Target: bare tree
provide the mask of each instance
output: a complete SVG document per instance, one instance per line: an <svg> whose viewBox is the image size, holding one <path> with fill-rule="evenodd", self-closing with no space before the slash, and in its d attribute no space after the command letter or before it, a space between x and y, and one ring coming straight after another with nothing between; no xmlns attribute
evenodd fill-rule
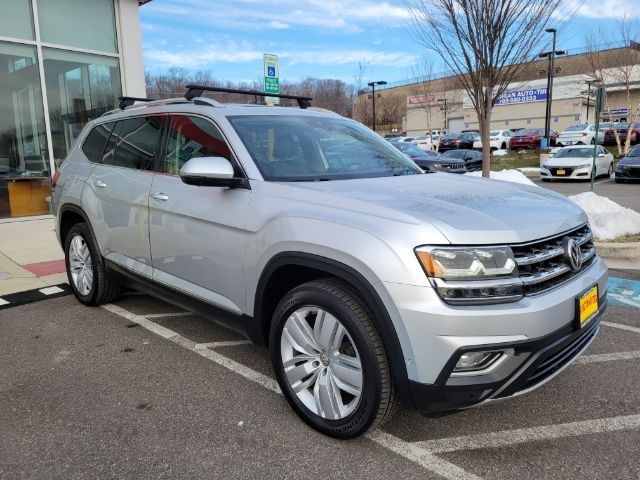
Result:
<svg viewBox="0 0 640 480"><path fill-rule="evenodd" d="M489 139L491 116L496 100L530 63L533 55L548 45L544 31L551 19L557 18L558 12L569 11L565 0L403 0L411 15L413 33L419 43L438 54L447 68L451 70L468 95L478 117L483 150L483 176L490 176L490 144Z"/></svg>
<svg viewBox="0 0 640 480"><path fill-rule="evenodd" d="M619 155L627 154L630 150L632 129L640 114L640 101L634 105L631 91L639 74L640 52L632 43L640 37L640 22L632 19L625 13L617 23L617 30L615 35L608 30L598 29L586 34L587 57L593 76L612 86L605 90L604 101L606 110L612 112L610 98L614 92L623 92L626 104L628 127L626 134L626 139L623 146L619 128L615 122L611 122ZM611 43L615 40L621 41L625 48L602 50L597 42Z"/></svg>
<svg viewBox="0 0 640 480"><path fill-rule="evenodd" d="M433 80L433 64L425 59L420 62L411 68L411 90L415 101L412 105L414 108L418 108L424 112L426 121L426 133L427 131L432 145L433 143L432 126L432 119L434 108L441 108L436 102L437 97ZM407 108L410 107L408 98L407 103Z"/></svg>

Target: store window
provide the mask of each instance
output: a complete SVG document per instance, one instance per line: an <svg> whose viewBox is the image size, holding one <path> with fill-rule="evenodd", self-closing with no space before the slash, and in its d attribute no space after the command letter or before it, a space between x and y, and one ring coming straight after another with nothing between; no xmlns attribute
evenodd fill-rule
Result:
<svg viewBox="0 0 640 480"><path fill-rule="evenodd" d="M47 153L42 95L35 47L0 42L0 217L48 213L48 207L45 200L50 190L50 166Z"/></svg>
<svg viewBox="0 0 640 480"><path fill-rule="evenodd" d="M67 153L87 122L96 118L117 106L117 97L121 95L121 85L119 64L116 58L48 48L43 48L44 70L52 135L54 159L57 164L66 157Z"/></svg>
<svg viewBox="0 0 640 480"><path fill-rule="evenodd" d="M1 35L5 37L22 39L33 40L34 36L31 7L31 0L3 0L2 5L2 13L0 16L0 29Z"/></svg>
<svg viewBox="0 0 640 480"><path fill-rule="evenodd" d="M105 52L117 52L114 4L114 0L37 0L40 35L43 42Z"/></svg>

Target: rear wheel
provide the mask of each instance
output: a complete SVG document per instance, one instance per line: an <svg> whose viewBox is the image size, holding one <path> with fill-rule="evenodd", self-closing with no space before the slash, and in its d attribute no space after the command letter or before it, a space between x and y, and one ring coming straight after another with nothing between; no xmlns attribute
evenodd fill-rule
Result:
<svg viewBox="0 0 640 480"><path fill-rule="evenodd" d="M328 278L306 283L290 291L280 302L274 315L270 333L271 358L276 376L283 393L294 410L307 424L326 435L344 439L356 437L381 424L393 415L397 405L394 386L384 345L372 320L372 313L361 297L346 284L336 279Z"/></svg>
<svg viewBox="0 0 640 480"><path fill-rule="evenodd" d="M94 306L113 301L120 293L120 287L108 277L102 258L99 253L90 230L84 222L71 226L65 238L65 260L68 279L72 289L77 299L84 304Z"/></svg>

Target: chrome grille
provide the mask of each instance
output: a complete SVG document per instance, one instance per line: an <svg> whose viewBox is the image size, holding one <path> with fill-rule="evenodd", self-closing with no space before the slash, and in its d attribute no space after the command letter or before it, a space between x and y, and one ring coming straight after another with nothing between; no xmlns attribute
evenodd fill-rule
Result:
<svg viewBox="0 0 640 480"><path fill-rule="evenodd" d="M515 245L511 247L513 251L519 271L520 278L523 283L525 295L535 295L546 291L566 282L586 268L594 261L596 253L591 231L587 224L574 230L548 239L521 245ZM574 239L580 247L582 266L580 270L574 270L566 258L563 243L565 236Z"/></svg>
<svg viewBox="0 0 640 480"><path fill-rule="evenodd" d="M465 167L464 163L442 163L440 168L445 168L451 170L455 170L464 169Z"/></svg>

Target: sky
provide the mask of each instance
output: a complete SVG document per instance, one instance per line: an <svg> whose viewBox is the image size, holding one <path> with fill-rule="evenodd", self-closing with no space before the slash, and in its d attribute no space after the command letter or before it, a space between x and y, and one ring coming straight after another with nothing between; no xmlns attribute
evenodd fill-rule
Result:
<svg viewBox="0 0 640 480"><path fill-rule="evenodd" d="M220 80L237 82L259 80L262 76L262 57L264 52L279 55L280 79L294 81L307 77L334 78L353 84L359 62L366 64L365 81L384 80L390 82L403 81L424 70L424 62L431 63L434 72L444 70L441 61L428 49L416 42L410 30L410 14L400 0L380 2L365 0L154 0L140 8L145 70L154 73L178 67L193 71L209 71ZM578 8L576 17L558 32L558 47L570 51L585 45L585 32L600 28L609 31L615 37L616 22L625 11L640 21L639 0L583 0Z"/></svg>

